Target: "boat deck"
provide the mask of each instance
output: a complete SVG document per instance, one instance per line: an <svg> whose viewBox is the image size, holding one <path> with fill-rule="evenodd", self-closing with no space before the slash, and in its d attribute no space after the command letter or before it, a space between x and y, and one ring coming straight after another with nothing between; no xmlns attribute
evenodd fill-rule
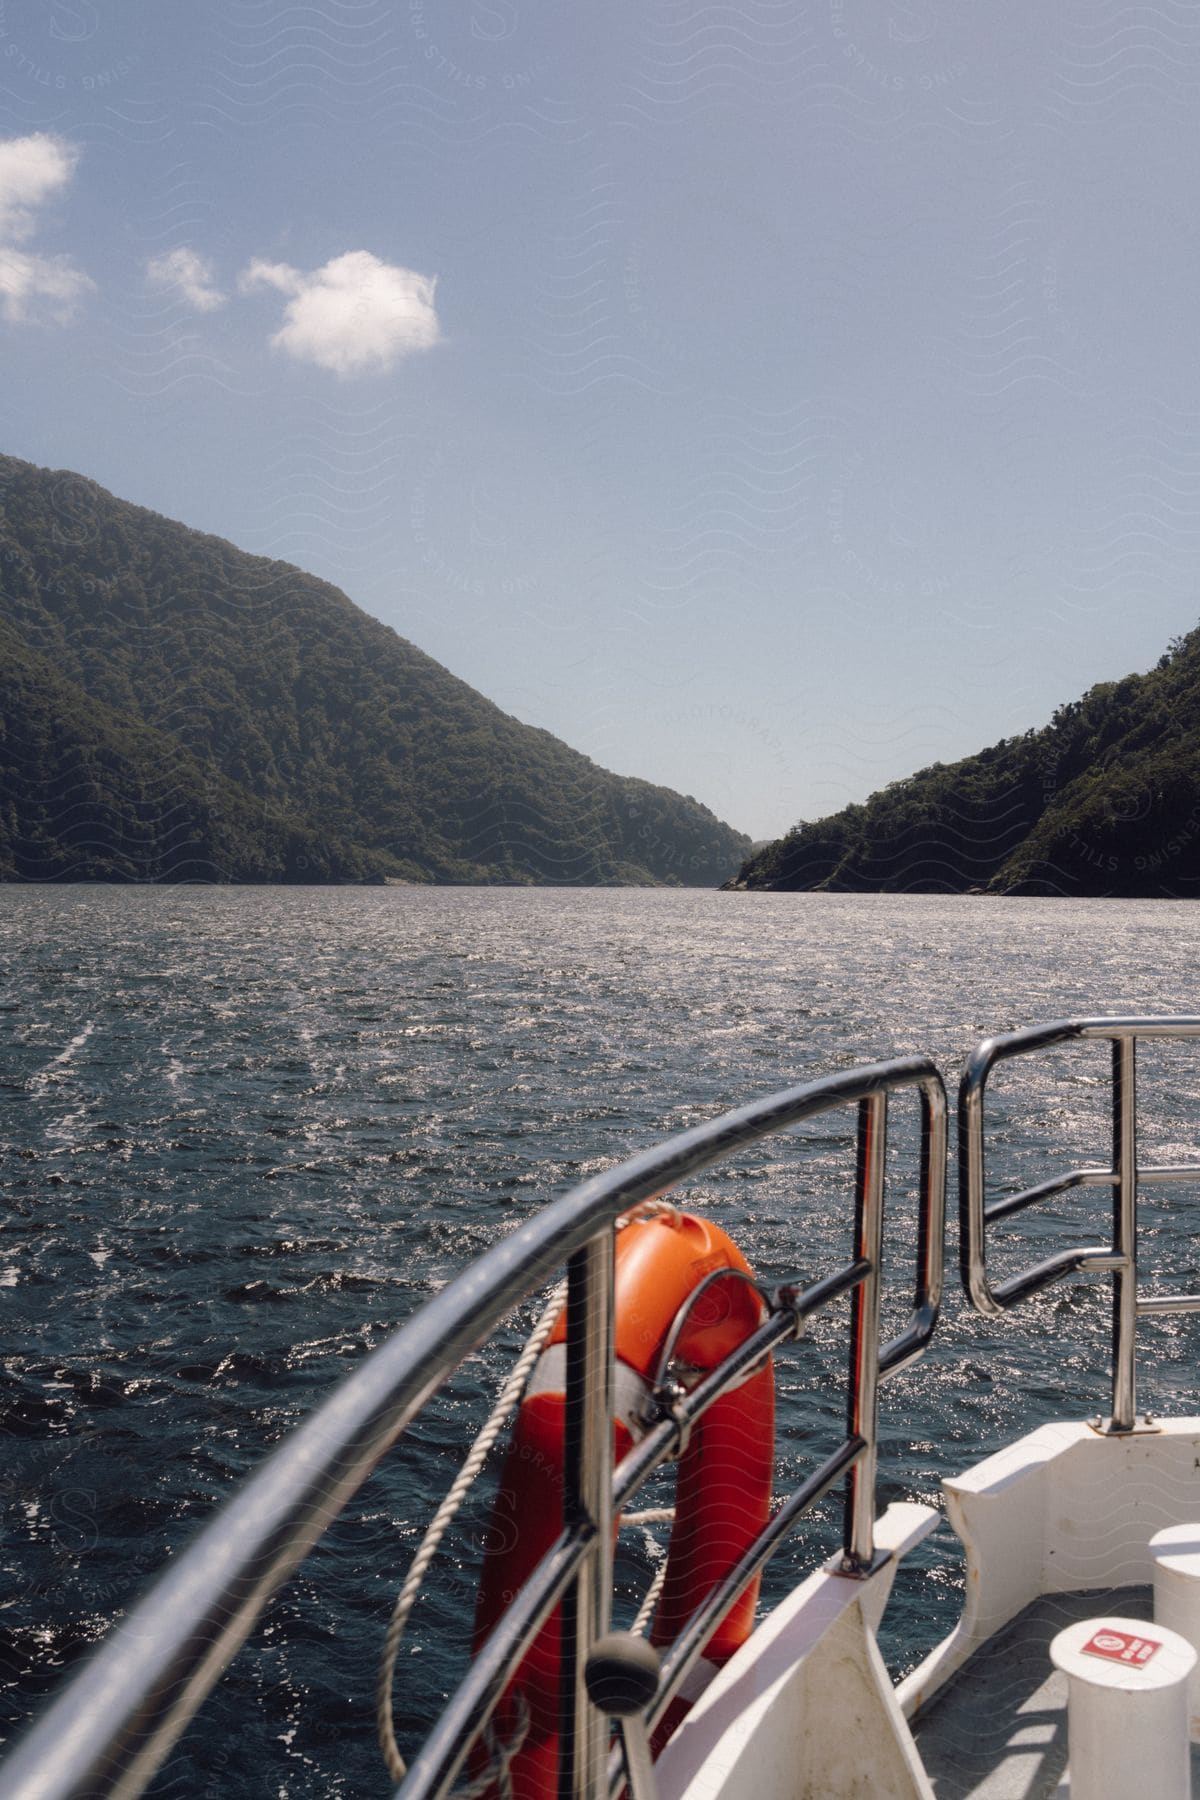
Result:
<svg viewBox="0 0 1200 1800"><path fill-rule="evenodd" d="M1149 1585L1040 1597L983 1646L913 1724L913 1731L937 1800L1065 1800L1070 1791L1067 1767L1067 1680L1050 1662L1049 1647L1056 1633L1075 1621L1112 1614L1146 1620L1152 1619L1152 1594ZM1200 1745L1192 1745L1192 1788L1200 1794Z"/></svg>

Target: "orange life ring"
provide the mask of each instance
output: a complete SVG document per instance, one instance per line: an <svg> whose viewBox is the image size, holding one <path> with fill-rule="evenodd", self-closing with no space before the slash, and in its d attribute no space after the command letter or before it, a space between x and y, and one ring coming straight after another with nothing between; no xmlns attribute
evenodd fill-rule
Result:
<svg viewBox="0 0 1200 1800"><path fill-rule="evenodd" d="M711 1407L693 1427L678 1466L676 1508L665 1577L651 1636L659 1647L671 1642L697 1606L734 1565L769 1518L774 1452L774 1382L769 1362ZM626 1225L616 1237L614 1454L618 1462L645 1429L640 1414L672 1325L689 1295L720 1268L749 1273L749 1265L725 1232L708 1220L666 1209ZM530 1381L513 1430L490 1523L475 1619L474 1644L476 1651L561 1529L566 1318L564 1308ZM508 1742L527 1708L526 1737L509 1767L514 1800L541 1800L556 1793L560 1616L556 1609L510 1683L494 1717L498 1739ZM683 1322L673 1360L703 1375L754 1332L765 1316L762 1300L747 1281L715 1281L707 1287ZM750 1635L759 1590L757 1578L723 1618L705 1648L705 1663L721 1666ZM691 1704L685 1689L655 1735L656 1753Z"/></svg>

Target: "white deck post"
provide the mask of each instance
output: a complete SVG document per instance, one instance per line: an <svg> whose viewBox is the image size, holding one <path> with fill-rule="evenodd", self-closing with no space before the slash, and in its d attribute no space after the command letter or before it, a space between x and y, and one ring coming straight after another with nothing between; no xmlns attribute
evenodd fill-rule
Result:
<svg viewBox="0 0 1200 1800"><path fill-rule="evenodd" d="M1169 1526L1150 1537L1150 1547L1154 1560L1154 1614L1156 1625L1161 1624L1186 1639L1200 1655L1200 1525ZM1199 1659L1189 1682L1189 1729L1193 1739L1200 1739L1200 1663Z"/></svg>
<svg viewBox="0 0 1200 1800"><path fill-rule="evenodd" d="M1188 1729L1188 1682L1196 1662L1196 1652L1187 1641L1160 1624L1109 1616L1077 1622L1058 1633L1051 1646L1051 1660L1068 1678L1068 1751L1071 1800L1114 1800L1114 1796L1138 1795L1140 1800L1190 1800L1190 1751Z"/></svg>

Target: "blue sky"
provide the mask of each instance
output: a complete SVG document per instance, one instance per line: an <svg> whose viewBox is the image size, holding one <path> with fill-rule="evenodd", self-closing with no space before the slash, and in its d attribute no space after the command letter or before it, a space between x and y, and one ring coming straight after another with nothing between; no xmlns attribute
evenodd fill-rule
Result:
<svg viewBox="0 0 1200 1800"><path fill-rule="evenodd" d="M758 838L835 809L903 775L1037 724L1092 683L1146 667L1200 616L1200 360L1197 356L1200 10L1189 4L952 0L618 0L586 10L532 0L223 1L190 8L142 0L0 0L0 449L45 465L79 470L132 500L325 576L503 707L611 766L691 793Z"/></svg>

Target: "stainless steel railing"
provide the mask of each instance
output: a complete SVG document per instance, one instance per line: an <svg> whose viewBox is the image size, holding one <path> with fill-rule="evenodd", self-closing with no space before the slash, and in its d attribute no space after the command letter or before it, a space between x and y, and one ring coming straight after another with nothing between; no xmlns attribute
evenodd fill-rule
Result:
<svg viewBox="0 0 1200 1800"><path fill-rule="evenodd" d="M1111 1412L1102 1429L1124 1434L1137 1428L1136 1379L1136 1323L1139 1315L1200 1311L1200 1295L1168 1295L1139 1298L1137 1268L1137 1201L1138 1187L1200 1180L1200 1165L1139 1166L1137 1147L1136 1049L1139 1039L1186 1039L1200 1037L1200 1018L1104 1017L1060 1021L983 1041L968 1061L959 1091L958 1124L962 1280L972 1304L981 1313L998 1315L1033 1293L1073 1273L1111 1273L1113 1279L1112 1372ZM984 1093L989 1074L998 1063L1074 1040L1108 1040L1112 1047L1112 1165L1082 1168L989 1203L986 1198ZM1111 1243L1083 1245L1060 1252L995 1285L989 1279L986 1262L987 1226L1080 1186L1108 1186L1113 1196Z"/></svg>
<svg viewBox="0 0 1200 1800"><path fill-rule="evenodd" d="M731 1155L737 1148L840 1106L857 1105L858 1123L854 1256L850 1263L803 1290L785 1284L771 1296L767 1320L734 1353L687 1394L664 1380L655 1395L662 1415L612 1475L608 1494L601 1496L598 1469L610 1467L612 1234L607 1229L587 1247L596 1267L568 1291L568 1387L580 1415L591 1416L598 1453L590 1471L583 1465L584 1419L568 1435L564 1532L497 1625L410 1768L397 1800L434 1800L448 1791L508 1681L561 1596L564 1603L559 1793L577 1800L595 1800L606 1788L608 1722L587 1703L581 1682L590 1646L608 1629L612 1519L651 1472L675 1452L694 1420L781 1345L799 1336L808 1318L848 1291L852 1301L847 1437L783 1505L727 1577L710 1593L664 1656L657 1693L646 1709L645 1726L653 1732L720 1619L804 1515L844 1476L850 1476L844 1519L844 1571L854 1577L875 1567L873 1530L879 1380L918 1357L935 1329L942 1291L946 1102L941 1076L926 1058L909 1058L818 1081L757 1103L684 1135L575 1191L617 1191L618 1212ZM917 1264L912 1311L903 1331L881 1348L878 1340L888 1094L911 1086L920 1093L922 1122ZM599 1313L606 1308L607 1355L586 1364L593 1374L581 1375L571 1361L572 1340L597 1338Z"/></svg>
<svg viewBox="0 0 1200 1800"><path fill-rule="evenodd" d="M647 1723L658 1721L718 1621L800 1518L846 1475L843 1572L856 1577L873 1568L878 1384L921 1354L936 1325L942 1290L946 1116L945 1086L932 1062L914 1057L854 1070L785 1091L695 1128L575 1188L490 1250L366 1360L268 1460L112 1633L2 1767L0 1789L6 1800L63 1800L140 1794L276 1591L438 1387L505 1316L568 1263L568 1317L564 1519L562 1533L486 1642L399 1789L405 1800L430 1800L447 1792L520 1659L561 1600L564 1638L559 1794L596 1800L606 1791L608 1723L586 1699L582 1674L590 1646L607 1631L613 1515L707 1406L841 1294L852 1295L846 1439L788 1500L667 1652ZM614 1473L612 1465L613 1234L620 1214L770 1134L848 1104L859 1109L853 1258L842 1268L803 1289L787 1283L770 1296L766 1321L726 1362L686 1394L664 1379L658 1389L659 1418ZM886 1344L879 1345L888 1097L915 1088L921 1105L920 1199L913 1304L906 1327Z"/></svg>

